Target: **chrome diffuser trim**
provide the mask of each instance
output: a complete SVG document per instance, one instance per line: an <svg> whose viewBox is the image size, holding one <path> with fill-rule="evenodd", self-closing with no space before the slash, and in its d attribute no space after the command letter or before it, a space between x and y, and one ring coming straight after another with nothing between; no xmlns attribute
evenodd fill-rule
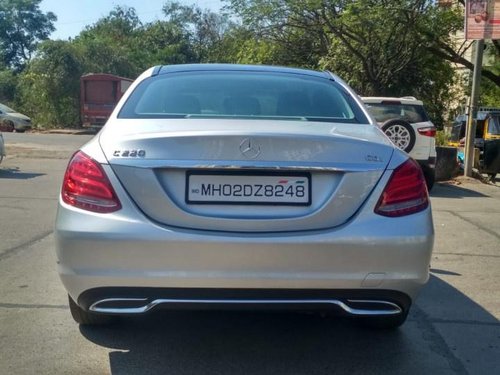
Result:
<svg viewBox="0 0 500 375"><path fill-rule="evenodd" d="M139 314L144 313L161 304L203 304L210 305L225 304L232 305L257 304L262 305L266 304L273 305L284 305L288 304L305 305L318 304L335 305L343 309L346 313L356 316L363 316L394 315L402 313L402 309L396 304L391 302L379 300L347 300L347 303L335 299L320 299L304 300L300 299L274 300L266 300L244 299L240 300L232 299L156 299L139 307L99 307L100 304L112 302L122 302L127 303L132 302L147 301L147 298L110 298L97 301L90 306L89 310L96 313L115 314ZM350 307L348 303L358 303L380 305L385 305L388 309L372 308L374 309L363 308L365 309Z"/></svg>

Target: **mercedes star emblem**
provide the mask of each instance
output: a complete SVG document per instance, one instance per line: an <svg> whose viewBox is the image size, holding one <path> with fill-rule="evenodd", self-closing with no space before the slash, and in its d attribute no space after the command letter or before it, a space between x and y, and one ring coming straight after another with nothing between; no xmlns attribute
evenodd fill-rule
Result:
<svg viewBox="0 0 500 375"><path fill-rule="evenodd" d="M261 152L260 145L256 143L251 139L249 138L245 138L240 144L239 148L242 154L246 157L252 159L256 158L260 153Z"/></svg>

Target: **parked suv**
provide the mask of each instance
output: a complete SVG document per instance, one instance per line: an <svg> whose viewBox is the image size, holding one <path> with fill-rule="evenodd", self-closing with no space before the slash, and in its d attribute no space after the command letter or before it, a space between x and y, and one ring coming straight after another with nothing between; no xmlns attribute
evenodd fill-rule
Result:
<svg viewBox="0 0 500 375"><path fill-rule="evenodd" d="M403 97L399 98L389 97L363 97L362 99L368 109L384 132L392 141L395 145L407 153L421 165L427 184L429 191L432 187L435 179L435 165L436 157L435 140L436 128L430 120L423 106L423 102L413 97Z"/></svg>

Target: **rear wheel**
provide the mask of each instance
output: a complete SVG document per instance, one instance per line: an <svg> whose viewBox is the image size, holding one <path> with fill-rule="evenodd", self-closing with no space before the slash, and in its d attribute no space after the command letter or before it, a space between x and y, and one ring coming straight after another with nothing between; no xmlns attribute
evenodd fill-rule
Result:
<svg viewBox="0 0 500 375"><path fill-rule="evenodd" d="M14 132L15 130L14 124L12 121L3 119L5 120L0 120L0 131L5 132Z"/></svg>
<svg viewBox="0 0 500 375"><path fill-rule="evenodd" d="M400 119L393 119L387 121L382 125L382 129L384 132L398 148L408 153L413 149L415 142L416 138L415 133L410 123L404 120Z"/></svg>
<svg viewBox="0 0 500 375"><path fill-rule="evenodd" d="M86 311L79 306L77 304L70 296L68 296L69 302L70 311L73 318L76 322L82 325L106 325L112 323L116 317L108 315L98 314Z"/></svg>

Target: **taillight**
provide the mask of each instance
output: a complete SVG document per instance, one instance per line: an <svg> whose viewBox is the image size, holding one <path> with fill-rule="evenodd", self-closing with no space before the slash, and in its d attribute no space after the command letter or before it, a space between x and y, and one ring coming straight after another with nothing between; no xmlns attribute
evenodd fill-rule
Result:
<svg viewBox="0 0 500 375"><path fill-rule="evenodd" d="M436 128L434 127L425 127L423 128L419 128L417 129L419 133L420 134L424 136L433 137L435 137L436 133Z"/></svg>
<svg viewBox="0 0 500 375"><path fill-rule="evenodd" d="M395 169L386 186L379 200L375 209L375 213L385 216L392 217L398 217L408 215L422 211L428 207L429 203L428 193L424 177L420 166L412 159L408 159L407 161Z"/></svg>
<svg viewBox="0 0 500 375"><path fill-rule="evenodd" d="M63 201L68 204L89 211L101 213L108 213L116 211L121 208L121 204L109 180L100 164L84 153L79 151L73 155L69 163L64 178L61 192Z"/></svg>

